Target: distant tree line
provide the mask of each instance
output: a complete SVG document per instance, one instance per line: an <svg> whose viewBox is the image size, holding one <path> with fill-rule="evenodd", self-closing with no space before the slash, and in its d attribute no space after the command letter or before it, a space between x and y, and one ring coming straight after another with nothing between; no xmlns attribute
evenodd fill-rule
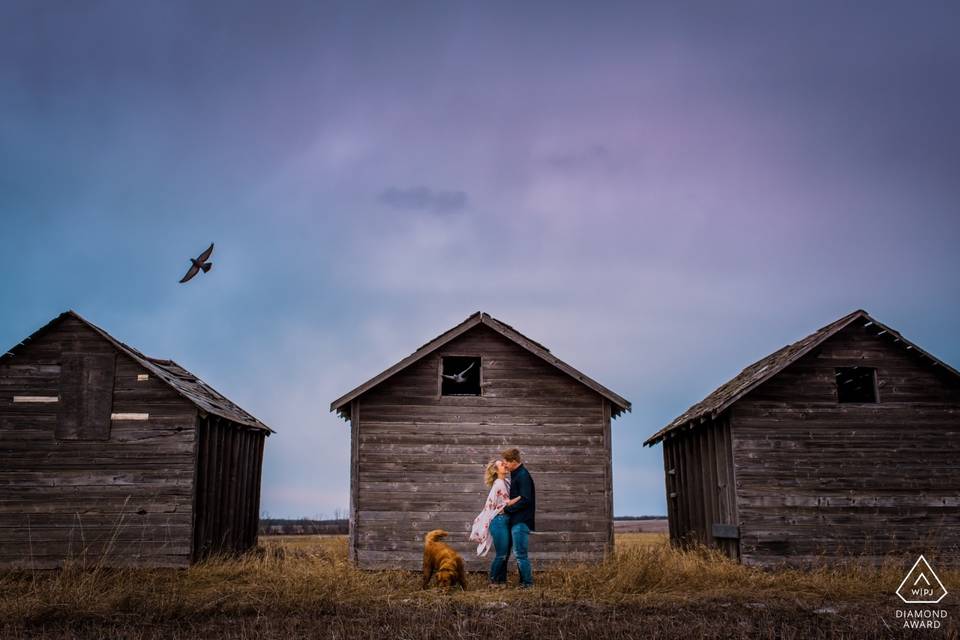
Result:
<svg viewBox="0 0 960 640"><path fill-rule="evenodd" d="M349 522L348 518L316 519L305 518L293 519L286 519L265 517L260 519L259 531L260 535L348 535ZM661 520L666 516L648 515L639 516L615 516L614 521L632 521Z"/></svg>
<svg viewBox="0 0 960 640"><path fill-rule="evenodd" d="M262 535L318 535L322 534L333 535L344 535L348 534L349 520L345 518L329 519L311 519L307 518L295 519L261 518L258 531Z"/></svg>

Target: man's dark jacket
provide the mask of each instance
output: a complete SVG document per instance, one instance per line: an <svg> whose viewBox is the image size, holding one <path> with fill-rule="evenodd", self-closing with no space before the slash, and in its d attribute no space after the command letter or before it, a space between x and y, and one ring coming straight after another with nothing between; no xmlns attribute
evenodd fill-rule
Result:
<svg viewBox="0 0 960 640"><path fill-rule="evenodd" d="M515 504L505 507L504 512L508 514L511 527L524 522L531 531L535 531L535 487L532 477L525 467L521 465L511 473L510 499L520 496L521 500Z"/></svg>

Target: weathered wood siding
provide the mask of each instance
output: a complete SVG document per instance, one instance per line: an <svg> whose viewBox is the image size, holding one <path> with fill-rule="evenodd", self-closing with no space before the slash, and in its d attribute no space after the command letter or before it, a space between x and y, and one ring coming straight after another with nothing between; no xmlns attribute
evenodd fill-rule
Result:
<svg viewBox="0 0 960 640"><path fill-rule="evenodd" d="M489 328L478 326L361 396L352 406L354 442L350 550L361 568L420 568L424 533L439 527L451 532L449 541L463 556L472 570L486 569L493 556L477 559L475 544L467 540L472 521L482 507L488 490L483 483L483 466L506 446L520 447L537 488L536 534L530 538L530 555L535 564L555 560L598 560L612 544L612 511L609 406L601 396ZM439 368L442 355L481 356L483 397L439 396Z"/></svg>
<svg viewBox="0 0 960 640"><path fill-rule="evenodd" d="M200 559L212 554L225 554L243 552L256 545L259 522L260 474L265 436L264 432L247 428L217 416L208 416L199 421L199 437L197 457L194 544L193 549L194 559Z"/></svg>
<svg viewBox="0 0 960 640"><path fill-rule="evenodd" d="M681 546L703 544L720 548L725 554L734 559L738 557L738 541L735 536L737 520L734 473L729 424L724 416L717 420L700 424L694 429L680 429L670 433L663 441L664 462L670 539L672 543Z"/></svg>
<svg viewBox="0 0 960 640"><path fill-rule="evenodd" d="M933 555L941 561L960 559L960 389L954 377L948 377L907 350L859 323L848 327L740 400L732 409L733 453L735 463L742 557L745 562L759 564L816 562L823 557L858 555L877 558L888 552ZM880 402L876 404L837 404L834 368L854 365L876 367Z"/></svg>
<svg viewBox="0 0 960 640"><path fill-rule="evenodd" d="M196 408L154 377L137 381L147 371L79 321L68 318L47 330L0 365L0 566L53 567L70 558L113 564L185 565L190 561ZM55 434L61 402L14 402L14 397L59 397L61 393L61 369L63 353L115 356L112 413L149 413L148 420L111 420L107 440L58 439Z"/></svg>

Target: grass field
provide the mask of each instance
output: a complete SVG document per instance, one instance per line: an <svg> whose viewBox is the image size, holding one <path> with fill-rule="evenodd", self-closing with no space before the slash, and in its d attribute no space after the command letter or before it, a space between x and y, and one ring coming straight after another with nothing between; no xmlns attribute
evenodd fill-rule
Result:
<svg viewBox="0 0 960 640"><path fill-rule="evenodd" d="M957 610L953 593L942 603L949 614L940 630L904 630L894 614L900 600L893 594L911 563L898 558L879 568L847 563L809 571L791 570L765 571L741 566L704 550L684 552L669 548L662 533L618 534L616 554L599 566L570 565L538 572L536 589L487 591L485 575L471 574L469 591L420 591L418 574L398 571L364 572L348 564L344 536L262 537L260 552L242 558L211 561L186 570L118 570L72 567L56 572L0 574L0 637L167 638L487 638L492 636L538 638L698 638L919 637L958 637ZM948 590L960 583L960 571L939 571Z"/></svg>

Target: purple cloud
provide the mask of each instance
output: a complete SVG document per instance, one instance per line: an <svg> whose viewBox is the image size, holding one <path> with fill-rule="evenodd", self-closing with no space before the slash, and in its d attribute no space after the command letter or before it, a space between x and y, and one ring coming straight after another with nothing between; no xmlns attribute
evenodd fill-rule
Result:
<svg viewBox="0 0 960 640"><path fill-rule="evenodd" d="M462 191L436 191L424 186L415 186L407 188L390 187L384 190L379 194L378 199L381 203L393 208L403 210L424 211L442 214L449 214L459 212L466 208L468 201L468 195Z"/></svg>

